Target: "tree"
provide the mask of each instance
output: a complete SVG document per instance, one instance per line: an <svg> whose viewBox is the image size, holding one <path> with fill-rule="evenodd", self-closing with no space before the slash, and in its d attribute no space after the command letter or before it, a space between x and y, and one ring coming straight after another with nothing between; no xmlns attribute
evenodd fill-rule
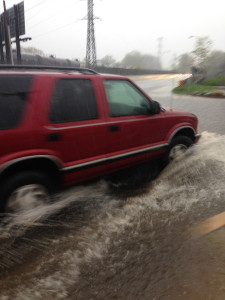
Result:
<svg viewBox="0 0 225 300"><path fill-rule="evenodd" d="M29 54L28 53L30 54L43 56L45 55L43 51L37 48L33 47L21 47L22 52L21 50L21 52Z"/></svg>
<svg viewBox="0 0 225 300"><path fill-rule="evenodd" d="M127 68L144 69L161 69L161 66L157 57L153 56L149 54L141 54L141 53L137 51L133 51L127 54L126 54L121 63L123 67Z"/></svg>
<svg viewBox="0 0 225 300"><path fill-rule="evenodd" d="M126 54L121 63L123 67L128 68L138 68L136 69L140 68L140 62L141 54L137 51L133 51L131 52L127 54Z"/></svg>
<svg viewBox="0 0 225 300"><path fill-rule="evenodd" d="M173 52L173 57L171 61L171 69L175 71L175 69L176 71L178 67L177 63L178 65L178 58L176 54L174 53Z"/></svg>
<svg viewBox="0 0 225 300"><path fill-rule="evenodd" d="M108 55L107 55L101 59L101 62L102 66L111 67L115 66L116 62L116 60L112 57L114 56Z"/></svg>
<svg viewBox="0 0 225 300"><path fill-rule="evenodd" d="M208 58L207 69L207 77L214 77L220 75L225 75L225 52L216 50L212 52Z"/></svg>
<svg viewBox="0 0 225 300"><path fill-rule="evenodd" d="M208 38L210 37L204 36L206 37L197 37L195 44L195 48L192 52L192 54L193 54L197 64L200 68L201 70L206 71L207 67L207 60L210 54L211 47L212 45L212 41Z"/></svg>
<svg viewBox="0 0 225 300"><path fill-rule="evenodd" d="M177 71L181 73L190 73L191 71L191 63L193 59L191 55L187 53L185 53L181 55L178 58L178 64L176 66Z"/></svg>
<svg viewBox="0 0 225 300"><path fill-rule="evenodd" d="M141 68L143 69L160 70L161 70L161 64L159 58L149 54L143 54L141 58Z"/></svg>

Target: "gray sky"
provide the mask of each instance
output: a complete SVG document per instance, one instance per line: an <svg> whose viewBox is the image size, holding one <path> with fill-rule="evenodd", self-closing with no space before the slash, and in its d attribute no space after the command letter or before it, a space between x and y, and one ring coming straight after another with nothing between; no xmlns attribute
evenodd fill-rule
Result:
<svg viewBox="0 0 225 300"><path fill-rule="evenodd" d="M169 67L173 57L193 50L195 38L189 39L188 36L209 36L213 43L213 49L225 51L225 0L190 0L186 1L182 0L94 0L94 14L102 20L95 20L95 32L97 59L100 59L106 55L112 55L117 61L121 61L128 52L135 50L147 54L157 55L158 51L158 38L163 37L162 43L163 63L163 67ZM25 6L26 32L25 36L32 37L32 41L21 44L26 47L33 46L42 50L47 54L53 54L60 58L77 58L83 60L86 54L87 21L82 19L87 15L87 0L24 0ZM7 9L11 7L15 4L21 2L21 0L6 0ZM3 12L3 3L0 7L0 12Z"/></svg>

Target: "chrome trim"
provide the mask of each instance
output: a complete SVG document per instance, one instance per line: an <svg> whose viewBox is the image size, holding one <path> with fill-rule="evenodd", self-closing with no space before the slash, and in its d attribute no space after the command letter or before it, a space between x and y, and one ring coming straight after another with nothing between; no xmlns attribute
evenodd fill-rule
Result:
<svg viewBox="0 0 225 300"><path fill-rule="evenodd" d="M36 155L23 157L15 159L12 160L3 164L0 168L0 174L9 167L19 162L31 159L40 158L45 158L49 159L55 163L60 171L67 172L81 168L84 168L93 165L99 164L113 160L121 159L130 156L143 153L146 152L150 152L159 150L164 148L168 146L168 143L164 143L159 145L148 147L133 151L128 152L121 154L116 155L105 158L94 160L87 162L66 167L62 168L62 163L60 160L53 156L49 155Z"/></svg>
<svg viewBox="0 0 225 300"><path fill-rule="evenodd" d="M49 125L45 125L44 128L50 130L61 130L77 128L90 127L95 126L108 125L122 123L133 122L144 121L142 120L144 119L136 119L122 120L116 119L118 120L113 121L97 123L86 124L82 125L75 125L71 126L55 127L51 125L53 124ZM155 115L151 115L153 116L146 117L144 120L150 120L151 119L155 117ZM163 118L165 117L161 116L157 118ZM59 123L55 123L54 125L61 124Z"/></svg>
<svg viewBox="0 0 225 300"><path fill-rule="evenodd" d="M71 170L85 167L96 164L100 164L111 160L115 160L126 157L126 156L130 156L143 153L144 152L149 152L159 150L168 146L168 143L164 143L166 144L162 144L155 146L149 147L138 150L128 152L121 154L116 155L105 158L94 160L87 162L75 165L68 167L63 168L62 171L65 172L71 171Z"/></svg>

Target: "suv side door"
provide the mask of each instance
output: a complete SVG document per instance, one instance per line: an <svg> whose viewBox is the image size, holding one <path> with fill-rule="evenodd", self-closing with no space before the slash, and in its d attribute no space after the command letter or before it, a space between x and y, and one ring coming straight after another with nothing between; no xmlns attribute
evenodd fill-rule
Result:
<svg viewBox="0 0 225 300"><path fill-rule="evenodd" d="M32 114L32 96L33 76L29 75L13 74L1 74L0 77L0 145L1 143L0 152L0 164L5 161L12 160L24 155L24 151L34 148L34 138L32 132L34 126L34 122Z"/></svg>
<svg viewBox="0 0 225 300"><path fill-rule="evenodd" d="M144 161L151 157L157 157L164 151L166 145L164 141L166 132L165 123L163 112L156 114L151 114L152 103L148 97L130 81L125 79L108 79L106 78L103 83L105 88L105 94L108 104L108 115L107 119L108 123L107 148L107 156L116 161L116 166L121 165L134 162L134 163Z"/></svg>
<svg viewBox="0 0 225 300"><path fill-rule="evenodd" d="M67 175L66 183L76 183L85 179L91 178L92 173L101 175L105 167L103 163L105 155L105 146L106 126L104 122L98 95L98 85L96 80L84 77L78 78L60 78L56 81L48 115L48 120L45 127L47 136L46 147L50 148L56 151L59 159L63 162L63 174Z"/></svg>

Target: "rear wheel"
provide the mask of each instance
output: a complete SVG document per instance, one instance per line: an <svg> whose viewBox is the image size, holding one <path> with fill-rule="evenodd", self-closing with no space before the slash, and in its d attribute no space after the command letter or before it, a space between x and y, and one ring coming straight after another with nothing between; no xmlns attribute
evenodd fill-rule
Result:
<svg viewBox="0 0 225 300"><path fill-rule="evenodd" d="M50 194L54 192L55 189L53 181L45 174L40 172L32 171L24 171L6 179L0 186L0 197L1 203L0 210L1 212L12 213L24 211L37 207L49 201Z"/></svg>
<svg viewBox="0 0 225 300"><path fill-rule="evenodd" d="M180 158L187 150L187 149L193 145L193 143L192 139L186 136L179 136L175 138L174 138L170 144L165 154L164 159L164 165L168 165L167 164Z"/></svg>

